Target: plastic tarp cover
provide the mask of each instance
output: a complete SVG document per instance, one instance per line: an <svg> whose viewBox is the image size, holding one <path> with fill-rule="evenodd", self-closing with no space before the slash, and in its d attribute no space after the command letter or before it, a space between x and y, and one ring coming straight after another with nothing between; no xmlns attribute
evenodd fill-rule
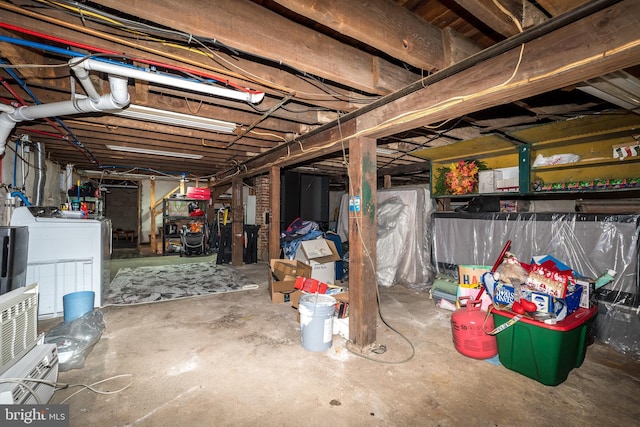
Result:
<svg viewBox="0 0 640 427"><path fill-rule="evenodd" d="M426 187L401 187L396 189L382 190L377 191L377 260L377 281L379 285L389 287L398 284L420 291L428 290L433 278L433 274L431 266L431 242L430 225L433 206L429 191ZM348 195L343 195L339 216L337 232L345 242L348 237Z"/></svg>
<svg viewBox="0 0 640 427"><path fill-rule="evenodd" d="M460 264L484 265L493 266L507 241L512 241L510 251L524 262L531 262L532 256L551 255L570 267L576 272L586 277L595 279L610 269L617 272L614 280L595 293L599 308L595 324L595 335L598 340L610 345L616 350L634 357L640 357L640 313L639 254L640 214L620 215L575 213L434 213L433 218L432 262L437 273L457 274L456 266Z"/></svg>
<svg viewBox="0 0 640 427"><path fill-rule="evenodd" d="M99 309L95 309L90 312L70 322L59 324L46 333L44 341L49 344L56 344L58 352L59 370L63 372L73 369L80 369L84 367L85 360L95 345L100 339L105 328L103 314Z"/></svg>

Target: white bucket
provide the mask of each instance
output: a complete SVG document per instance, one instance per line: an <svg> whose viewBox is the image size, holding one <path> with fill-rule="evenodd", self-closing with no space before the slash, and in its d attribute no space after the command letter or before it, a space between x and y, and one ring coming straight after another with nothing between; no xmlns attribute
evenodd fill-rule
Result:
<svg viewBox="0 0 640 427"><path fill-rule="evenodd" d="M320 352L328 350L332 346L333 330L333 321L336 299L330 295L318 294L307 294L300 298L299 305L301 336L301 341L303 348L311 351Z"/></svg>

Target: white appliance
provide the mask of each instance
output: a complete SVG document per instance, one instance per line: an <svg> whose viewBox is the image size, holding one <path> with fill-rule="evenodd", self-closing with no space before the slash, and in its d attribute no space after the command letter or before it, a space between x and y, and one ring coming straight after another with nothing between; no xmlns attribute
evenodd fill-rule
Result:
<svg viewBox="0 0 640 427"><path fill-rule="evenodd" d="M58 365L57 346L53 344L39 344L19 360L0 377L0 405L47 404L53 395L58 376ZM22 383L6 381L9 379L20 379ZM49 384L41 381L47 381Z"/></svg>
<svg viewBox="0 0 640 427"><path fill-rule="evenodd" d="M37 329L38 287L36 283L18 288L0 296L0 374L2 374L31 350L38 343Z"/></svg>
<svg viewBox="0 0 640 427"><path fill-rule="evenodd" d="M55 207L16 207L9 222L13 226L28 226L29 232L26 283L39 283L39 295L38 318L58 317L63 315L63 295L79 291L95 291L94 307L100 307L106 298L110 281L109 267L111 255L111 221L106 218L80 218L72 215L78 212L64 212Z"/></svg>

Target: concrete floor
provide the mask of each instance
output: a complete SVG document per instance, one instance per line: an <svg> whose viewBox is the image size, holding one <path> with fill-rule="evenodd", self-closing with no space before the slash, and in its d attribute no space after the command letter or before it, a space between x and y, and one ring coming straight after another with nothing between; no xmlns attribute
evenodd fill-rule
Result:
<svg viewBox="0 0 640 427"><path fill-rule="evenodd" d="M386 344L387 352L382 355L369 354L382 363L365 359L347 351L345 339L334 335L332 348L320 354L302 348L296 312L287 304L271 304L267 289L267 264L244 265L239 269L261 286L255 290L145 305L103 308L106 330L85 361L85 367L60 373L59 382L71 384L90 384L123 374L131 375L96 385L98 389L112 391L131 383L130 388L116 394L98 394L85 389L69 399L71 426L294 426L507 426L526 425L583 426L637 425L640 418L640 364L598 343L589 346L583 366L571 371L566 382L551 388L501 366L463 356L453 347L449 312L435 307L428 295L400 287L381 289L381 310L387 322L406 336L415 345L415 356L407 363L393 364L410 356L410 346L379 321L377 330L378 344ZM169 256L112 261L112 275L119 267L177 262L201 262L210 258ZM55 392L51 403L58 403L80 389L72 388ZM60 322L40 322L43 330Z"/></svg>

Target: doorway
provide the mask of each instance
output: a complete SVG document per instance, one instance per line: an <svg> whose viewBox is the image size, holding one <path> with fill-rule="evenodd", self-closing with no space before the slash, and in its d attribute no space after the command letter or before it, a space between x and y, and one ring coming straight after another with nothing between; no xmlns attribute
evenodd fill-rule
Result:
<svg viewBox="0 0 640 427"><path fill-rule="evenodd" d="M133 180L124 180L111 179L103 182L101 186L104 190L104 215L111 220L112 226L113 252L112 257L117 258L123 256L131 256L139 253L140 217L139 213L140 209L140 185L139 181Z"/></svg>

